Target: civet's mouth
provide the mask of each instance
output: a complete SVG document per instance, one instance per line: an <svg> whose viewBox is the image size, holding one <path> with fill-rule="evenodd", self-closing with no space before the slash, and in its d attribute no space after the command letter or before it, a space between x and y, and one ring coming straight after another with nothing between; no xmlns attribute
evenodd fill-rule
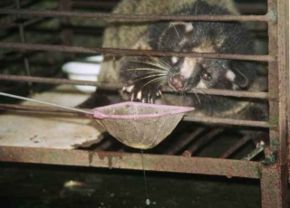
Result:
<svg viewBox="0 0 290 208"><path fill-rule="evenodd" d="M168 78L168 83L169 87L170 87L174 90L178 92L185 92L190 90L190 88L187 83L187 79L182 75L179 73L173 75Z"/></svg>

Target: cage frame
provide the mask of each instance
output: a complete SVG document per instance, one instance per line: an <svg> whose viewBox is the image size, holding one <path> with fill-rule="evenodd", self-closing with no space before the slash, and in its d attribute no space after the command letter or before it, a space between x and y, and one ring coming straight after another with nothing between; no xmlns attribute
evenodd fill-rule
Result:
<svg viewBox="0 0 290 208"><path fill-rule="evenodd" d="M126 21L134 19L136 21L167 21L171 20L194 21L255 21L268 23L269 51L268 55L209 54L196 54L153 51L146 51L115 49L74 47L65 45L61 46L25 43L24 39L18 43L12 43L0 42L0 48L7 48L19 51L23 50L42 51L51 51L94 54L98 52L112 54L126 53L124 55L143 55L147 54L161 56L171 55L182 56L201 56L210 58L228 58L242 60L251 60L268 62L269 77L269 93L231 92L224 90L208 90L208 94L213 93L218 95L240 97L256 97L269 100L270 112L269 122L256 123L237 121L236 125L257 126L270 129L270 145L266 152L266 158L274 160L269 164L257 162L238 160L194 157L144 154L144 168L142 164L140 154L132 153L107 152L80 150L68 150L41 148L18 147L0 146L0 161L5 162L73 166L100 168L142 170L164 172L182 173L236 177L256 179L260 181L262 208L280 207L287 208L287 187L289 179L289 156L288 143L290 142L288 121L290 117L289 110L290 105L289 84L289 0L267 0L268 10L266 15L217 16L213 18L209 16L189 16L185 17L175 16L155 16L151 17L123 16L107 14L92 14L66 11L70 8L67 0L62 0L61 11L35 11L20 9L0 9L0 14L40 17L59 17L68 18L72 17L99 18L111 18L111 20ZM81 81L71 81L64 79L55 79L24 76L0 75L0 80L21 81L29 82L97 85L96 83ZM212 120L220 124L232 124L233 120ZM13 105L5 105L1 104L0 109L6 109L13 108ZM109 89L115 89L119 86L102 86ZM188 120L202 122L198 119L189 117ZM63 34L70 34L70 31L63 31ZM208 118L204 123L213 118ZM7 25L11 25L8 20ZM20 107L15 105L14 108ZM5 27L4 23L1 27Z"/></svg>

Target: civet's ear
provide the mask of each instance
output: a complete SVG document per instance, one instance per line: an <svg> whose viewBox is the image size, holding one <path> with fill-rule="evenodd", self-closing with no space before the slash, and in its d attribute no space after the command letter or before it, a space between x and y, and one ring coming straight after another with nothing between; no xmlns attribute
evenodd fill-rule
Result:
<svg viewBox="0 0 290 208"><path fill-rule="evenodd" d="M149 26L147 31L146 32L146 36L148 36L148 39L147 39L150 46L155 49L159 49L162 41L163 37L165 33L169 27L169 23L166 23L163 22L159 23L153 24Z"/></svg>
<svg viewBox="0 0 290 208"><path fill-rule="evenodd" d="M236 85L238 85L241 89L245 89L249 87L252 83L256 76L256 68L255 70L256 65L254 63L238 61L231 61L230 64L230 69L234 72L236 76L234 81Z"/></svg>

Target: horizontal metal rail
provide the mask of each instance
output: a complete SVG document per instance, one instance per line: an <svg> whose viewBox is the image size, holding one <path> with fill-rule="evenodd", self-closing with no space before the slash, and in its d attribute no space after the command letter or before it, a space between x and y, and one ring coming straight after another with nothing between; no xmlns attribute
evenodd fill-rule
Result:
<svg viewBox="0 0 290 208"><path fill-rule="evenodd" d="M14 81L21 82L32 82L46 84L58 84L77 85L98 86L100 89L113 91L118 90L122 88L122 85L118 85L116 84L114 85L110 84L98 83L94 81L78 80L72 80L60 78L48 78L42 77L28 76L8 75L0 74L0 80ZM263 100L270 99L268 93L266 92L260 92L238 91L229 90L211 89L193 89L190 91L186 93L190 93L203 94L210 95L225 96L229 97L248 98L261 99ZM164 93L177 93L168 87L161 91Z"/></svg>
<svg viewBox="0 0 290 208"><path fill-rule="evenodd" d="M257 127L262 128L270 128L272 127L268 122L264 121L253 121L247 120L229 119L225 118L207 117L205 116L201 117L188 114L184 117L183 121L188 121L201 123L212 124L220 125L235 126ZM4 104L0 104L0 109L5 110L19 111L41 113L53 113L51 112L60 113L68 113L73 115L74 116L80 116L79 113L76 113L72 111L67 110L63 110L59 108L53 107L40 106L30 105L22 105ZM83 109L87 111L89 110L87 109Z"/></svg>
<svg viewBox="0 0 290 208"><path fill-rule="evenodd" d="M101 2L95 1L88 1L74 0L72 3L72 7L77 8L75 9L82 8L88 8L92 9L92 8L100 10L99 9L101 8L110 10L114 8L118 2L119 1L108 1L110 2L105 1ZM239 11L242 13L253 14L259 13L260 15L263 11L265 13L267 10L267 5L266 5L262 3L247 3L239 2L241 3L236 3L237 6Z"/></svg>
<svg viewBox="0 0 290 208"><path fill-rule="evenodd" d="M55 45L45 44L32 44L28 43L6 42L0 42L0 48L4 48L12 50L38 51L51 51L55 52L76 53L95 54L100 53L109 55L114 56L149 56L164 57L168 56L185 57L191 57L206 58L219 59L240 60L247 61L270 62L275 61L276 57L271 56L267 55L255 55L233 54L227 54L207 53L185 52L176 52L149 50L126 49L108 48L92 48L76 46Z"/></svg>
<svg viewBox="0 0 290 208"><path fill-rule="evenodd" d="M73 85L95 86L97 86L104 90L114 91L118 89L121 89L122 86L120 85L115 85L113 86L109 84L97 84L97 82L96 81L78 80L72 80L61 78L49 78L41 77L29 76L7 75L1 74L0 76L0 80L12 81L21 82L31 82L45 84L49 84L56 85L60 84Z"/></svg>
<svg viewBox="0 0 290 208"><path fill-rule="evenodd" d="M182 173L195 174L214 175L230 177L241 177L257 179L260 178L260 171L261 167L260 163L238 160L228 160L220 159L202 158L175 156L153 155L143 154L144 168L142 164L142 159L140 154L132 153L100 152L93 151L71 150L23 147L14 147L0 146L0 161L5 162L28 163L36 164L59 165L70 166L93 167L116 169L123 169L140 170L164 172Z"/></svg>
<svg viewBox="0 0 290 208"><path fill-rule="evenodd" d="M220 118L205 116L196 116L186 115L183 120L186 121L202 123L209 124L233 126L255 127L264 128L275 128L275 126L270 125L269 122L263 121L242 120L235 119L221 118Z"/></svg>
<svg viewBox="0 0 290 208"><path fill-rule="evenodd" d="M185 93L190 93L206 95L212 95L229 97L244 98L248 98L265 100L271 99L269 100L274 100L275 98L270 97L268 93L266 92L258 92L240 91L227 90L219 89L202 89L194 88L189 91ZM168 87L167 87L163 89L162 92L167 93L175 93L176 95L176 91L173 90Z"/></svg>
<svg viewBox="0 0 290 208"><path fill-rule="evenodd" d="M216 16L210 15L201 15L197 16L183 15L145 15L140 14L136 15L117 14L98 12L90 12L68 11L54 11L50 10L50 11L46 10L44 11L40 10L18 9L0 9L0 14L7 15L13 15L29 17L36 17L34 16L43 17L50 17L83 18L89 18L113 22L149 22L172 21L228 21L232 22L233 21L263 22L274 21L274 16L273 18L269 15L214 15Z"/></svg>

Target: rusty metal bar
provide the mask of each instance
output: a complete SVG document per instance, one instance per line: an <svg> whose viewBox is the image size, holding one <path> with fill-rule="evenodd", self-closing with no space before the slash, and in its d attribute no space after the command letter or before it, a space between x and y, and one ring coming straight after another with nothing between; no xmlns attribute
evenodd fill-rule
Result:
<svg viewBox="0 0 290 208"><path fill-rule="evenodd" d="M103 82L100 86L96 81L78 80L72 80L60 78L52 78L38 77L32 76L34 77L27 76L9 75L5 75L1 74L0 76L0 80L14 81L21 82L26 82L28 81L37 83L48 84L57 84L78 85L97 86L102 88L104 90L114 91L121 88L123 86L119 86L117 85L113 86L109 84L103 84Z"/></svg>
<svg viewBox="0 0 290 208"><path fill-rule="evenodd" d="M224 152L222 156L219 157L224 159L229 157L237 151L243 146L250 140L250 137L249 136L245 136L242 138L228 149L226 152Z"/></svg>
<svg viewBox="0 0 290 208"><path fill-rule="evenodd" d="M268 13L277 14L277 23L271 23L268 25L269 45L269 51L270 55L274 54L278 55L278 60L274 62L269 63L269 86L269 93L272 95L277 95L278 101L272 100L269 103L269 113L270 123L277 123L278 128L270 130L270 151L266 151L266 159L276 158L275 163L263 169L261 181L261 188L262 208L268 208L277 207L284 208L288 207L287 202L288 168L287 167L288 163L287 136L287 112L287 100L289 89L289 64L287 67L287 60L290 57L286 57L287 51L287 40L289 36L288 30L289 0L268 0Z"/></svg>
<svg viewBox="0 0 290 208"><path fill-rule="evenodd" d="M73 7L77 8L81 7L82 8L90 8L101 9L99 8L110 10L119 2L117 1L108 1L110 2L105 1L101 2L95 1L87 1L89 2L83 1L73 1ZM237 6L239 10L242 13L247 13L249 14L266 12L267 8L265 4L261 3L237 3Z"/></svg>
<svg viewBox="0 0 290 208"><path fill-rule="evenodd" d="M270 166L266 166L262 168L261 175L261 190L262 208L288 208L287 201L287 194L288 176L288 170L287 165L282 166L278 165L274 165Z"/></svg>
<svg viewBox="0 0 290 208"><path fill-rule="evenodd" d="M18 26L18 30L20 38L21 43L25 43L26 42L25 33L24 25L23 24L19 24ZM24 55L23 61L25 72L27 76L31 76L30 67L30 63L29 59L25 56ZM32 86L33 88L32 82L28 82L28 84L27 82L29 89L31 95L33 93ZM18 9L22 8L21 7L20 0L15 0L17 10Z"/></svg>
<svg viewBox="0 0 290 208"><path fill-rule="evenodd" d="M190 116L190 114L186 116L185 115L184 121L197 122L207 124L223 125L240 126L267 128L274 128L277 126L271 125L265 121L259 121L245 120L229 119L223 118L219 118L203 116L202 117L196 116Z"/></svg>
<svg viewBox="0 0 290 208"><path fill-rule="evenodd" d="M50 78L31 76L8 75L0 74L0 80L14 81L21 82L32 82L46 84L58 84L79 85L96 86L103 90L107 90L114 91L118 90L122 88L122 86L117 84L113 85L113 84L98 83L94 81L80 80L72 80L60 78ZM268 93L264 92L260 92L238 91L226 90L214 89L193 89L186 93L192 93L212 95L232 97L261 99L263 100L270 99ZM174 93L176 92L169 88L164 88L162 93Z"/></svg>
<svg viewBox="0 0 290 208"><path fill-rule="evenodd" d="M71 166L94 167L121 169L143 170L140 154L121 153L111 152L100 152L92 151L51 149L43 148L17 147L10 147L0 146L0 161L5 162L30 163L37 164L62 165ZM256 179L260 177L260 164L257 162L253 162L233 160L228 160L205 158L186 157L176 156L165 156L144 154L144 169L148 171L155 171L196 174L215 175L234 177L243 177Z"/></svg>
<svg viewBox="0 0 290 208"><path fill-rule="evenodd" d="M290 91L290 73L289 71L288 77L289 83L288 90L288 94L287 98L288 98L287 102L288 112L287 110L288 118L288 168L290 168L290 146L289 148L290 140L290 95L289 97ZM290 69L290 28L289 30L290 26L290 3L288 3L288 23L289 27L286 30L286 34L287 34L289 38L286 41L286 45L288 46L288 50L286 52L286 57L289 57L289 59L286 59L286 68ZM289 179L290 177L290 170L289 172Z"/></svg>
<svg viewBox="0 0 290 208"><path fill-rule="evenodd" d="M82 18L89 18L113 22L131 22L129 23L136 22L149 22L172 21L228 21L232 22L233 21L262 22L275 21L270 15L217 15L214 16L210 15L201 15L197 16L181 15L141 15L143 14L135 15L117 14L97 12L89 12L67 11L51 11L46 10L44 11L40 10L18 9L0 9L0 14L11 15L34 17L36 16L41 17L60 17L75 18L73 17Z"/></svg>
<svg viewBox="0 0 290 208"><path fill-rule="evenodd" d="M94 54L101 53L113 56L151 56L162 57L166 56L187 57L196 57L203 58L222 59L237 60L250 61L267 62L271 62L276 60L276 55L271 56L267 55L255 55L233 54L227 54L207 53L185 52L174 52L154 50L145 50L129 49L107 48L92 48L76 46L55 45L43 44L31 44L27 43L7 42L0 42L0 48L4 48L12 50L17 50L40 51L49 51L58 52L73 53L77 53Z"/></svg>
<svg viewBox="0 0 290 208"><path fill-rule="evenodd" d="M227 90L217 89L202 89L194 88L196 89L192 89L186 93L192 93L208 95L213 95L230 97L245 98L261 99L262 100L272 99L267 92L258 92L240 91ZM163 91L163 92L168 93L175 93L175 91L174 91L169 88L165 88Z"/></svg>
<svg viewBox="0 0 290 208"><path fill-rule="evenodd" d="M183 154L186 155L193 155L199 150L214 139L225 130L222 128L218 128L216 129L212 129L207 132L206 135L202 136L203 137L198 138L198 142L194 143L189 147L187 147L187 148Z"/></svg>
<svg viewBox="0 0 290 208"><path fill-rule="evenodd" d="M70 24L70 19L68 18L61 18L60 21L60 25L62 29L61 34L61 39L63 44L66 45L72 45L73 32L74 31L66 27L66 25ZM59 3L59 11L67 11L71 10L72 6L72 4L71 0L60 0Z"/></svg>
<svg viewBox="0 0 290 208"><path fill-rule="evenodd" d="M255 158L260 154L265 151L266 147L266 145L264 141L259 141L261 142L256 143L256 148L250 152L245 156L242 159L242 160L246 160L250 161L255 159L253 158Z"/></svg>
<svg viewBox="0 0 290 208"><path fill-rule="evenodd" d="M247 120L229 119L222 118L208 117L202 117L194 116L189 114L185 116L183 120L186 121L196 122L203 123L220 125L241 126L253 127L268 128L272 128L272 126L270 126L268 122L264 121L251 121ZM14 110L26 111L30 112L34 110L36 112L43 112L47 111L50 112L54 112L71 113L75 115L80 116L77 112L77 114L67 110L62 110L58 108L50 107L43 107L39 106L35 107L27 105L18 105L4 104L0 104L0 109L5 110Z"/></svg>
<svg viewBox="0 0 290 208"><path fill-rule="evenodd" d="M167 150L164 151L165 154L173 155L176 154L186 147L188 145L197 139L199 135L205 131L206 129L206 127L199 127L196 129L194 129L192 133L189 134L191 135L186 135L186 137L180 138L180 141L171 148Z"/></svg>

